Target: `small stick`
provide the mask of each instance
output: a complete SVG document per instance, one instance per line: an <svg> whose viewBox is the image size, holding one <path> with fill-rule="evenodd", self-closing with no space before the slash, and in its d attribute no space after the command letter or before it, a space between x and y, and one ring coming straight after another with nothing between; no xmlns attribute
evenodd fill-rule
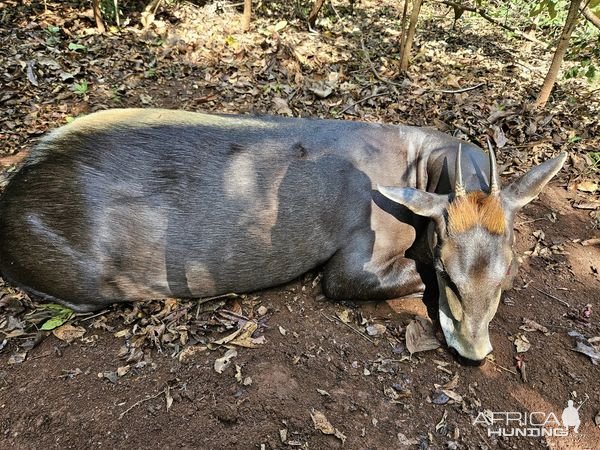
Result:
<svg viewBox="0 0 600 450"><path fill-rule="evenodd" d="M125 414L126 414L134 408L145 402L156 398L163 394L167 395L166 394L166 389L163 389L163 390L156 394L156 395L149 397L147 397L136 402L126 410L119 415L119 420L123 418Z"/></svg>
<svg viewBox="0 0 600 450"><path fill-rule="evenodd" d="M559 302L565 306L569 308L570 308L570 304L563 300L544 291L539 289L534 286L531 286L532 288L541 293Z"/></svg>
<svg viewBox="0 0 600 450"><path fill-rule="evenodd" d="M489 359L487 360L500 369L510 373L518 376L518 374L517 372L502 366L497 363Z"/></svg>
<svg viewBox="0 0 600 450"><path fill-rule="evenodd" d="M359 330L356 329L350 325L344 322L338 318L334 316L331 317L336 321L347 327L360 336L374 345L376 345L376 343L371 339ZM329 319L331 322L331 318L328 318L323 312L323 315Z"/></svg>
<svg viewBox="0 0 600 450"><path fill-rule="evenodd" d="M349 105L342 110L338 115L338 116L344 113L349 109L357 105L373 98L383 96L388 94L388 92L382 92L384 93L379 93L371 95L361 99L356 102Z"/></svg>
<svg viewBox="0 0 600 450"><path fill-rule="evenodd" d="M486 84L483 82L480 83L469 87L463 88L456 90L439 90L439 92L443 93L452 94L456 94L466 92L476 89Z"/></svg>
<svg viewBox="0 0 600 450"><path fill-rule="evenodd" d="M541 220L547 220L547 218L545 217L540 217L542 218L538 218L530 220L519 222L514 224L517 225L522 225L532 223Z"/></svg>
<svg viewBox="0 0 600 450"><path fill-rule="evenodd" d="M218 313L219 314L223 316L232 316L238 319L241 319L246 321L250 321L251 320L247 317L241 314L238 314L232 311L222 309L224 310L219 310Z"/></svg>
<svg viewBox="0 0 600 450"><path fill-rule="evenodd" d="M81 322L89 320L106 314L111 311L109 310L111 309L107 309L102 311L87 317L78 320Z"/></svg>
<svg viewBox="0 0 600 450"><path fill-rule="evenodd" d="M370 58L364 43L364 41L361 36L361 44L363 52L370 66L371 70L376 78L380 81L385 83L388 84L394 88L394 92L395 90L394 86L402 87L402 84L393 82L379 75Z"/></svg>

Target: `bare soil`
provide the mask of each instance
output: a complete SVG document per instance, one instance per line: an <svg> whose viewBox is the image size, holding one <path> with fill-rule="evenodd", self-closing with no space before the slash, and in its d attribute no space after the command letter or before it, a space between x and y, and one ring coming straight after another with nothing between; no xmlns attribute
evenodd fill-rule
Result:
<svg viewBox="0 0 600 450"><path fill-rule="evenodd" d="M420 298L377 303L332 303L320 294L318 269L287 285L246 296L218 299L204 304L172 300L143 305L117 305L97 315L75 316L69 323L85 329L85 334L69 342L37 329L45 312L39 303L7 285L0 288L0 332L23 329L23 334L0 344L0 448L28 449L47 448L313 448L381 449L398 448L523 448L598 449L600 431L594 420L600 409L600 366L574 349L577 339L567 333L575 331L588 338L600 336L600 248L582 242L599 236L594 210L572 208L575 203L597 201L597 196L576 191L574 181L591 176L584 170L574 173L575 158L569 169L516 217L516 245L523 261L513 290L506 292L491 327L493 357L480 368L460 366L445 348L409 355L404 342L406 326L414 317L427 315ZM359 72L353 82L372 73L368 61L318 54L336 48L349 51L339 36L350 39L352 35L334 28L324 33L322 46L316 45L316 60L296 61L285 41L276 44L262 28L277 21L265 14L253 22L255 30L244 38L220 16L195 26L195 32L230 34L242 44L234 49L197 43L198 36L184 36L164 47L153 39L170 35L157 28L148 35L88 36L89 54L67 53L66 46L87 23L69 2L49 2L45 13L41 2L26 2L8 12L1 27L6 89L2 97L4 165L10 168L41 133L80 113L114 106L156 106L227 111L253 111L288 114L278 98L300 115L328 116L371 93L373 79L358 91L338 89L339 97L322 102L309 93L311 83L327 79L330 71ZM492 96L513 93L515 74L495 70L493 63L507 68L507 53L492 50L507 43L499 38L483 42L492 62L482 70L497 77L491 92L447 100L429 92L408 92L403 100L366 101L349 110L353 119L400 121L460 130L467 137L479 137L489 124L485 119L496 106L484 106ZM561 98L582 94L578 101L551 113L552 124L522 109L499 123L509 142L500 158L516 171L566 146L573 129L581 139L568 148L575 156L590 145L599 124L584 113L586 92L563 94L570 86L559 87ZM488 437L488 427L474 423L482 412L541 412L559 417L570 399L580 406L581 430L566 437ZM226 346L209 344L237 330L248 320L258 323L256 348L235 347L237 354L222 374L215 371L215 360L225 354ZM61 63L65 73L76 68L98 88L80 95L60 84L63 79L51 61L39 59L41 52ZM447 52L481 43L467 33L448 38ZM514 338L524 334L532 346L523 354L524 372L517 367ZM48 51L48 24L63 26L61 42ZM475 71L465 72L467 56L448 53L461 63L457 70L469 84ZM338 434L324 434L314 423L322 412ZM38 59L37 87L27 77L27 58ZM202 65L192 59L207 48L222 55ZM525 318L547 327L548 333L521 330ZM355 21L371 16L374 2L364 1ZM434 87L447 87L438 75L442 60L429 73ZM385 332L370 337L365 330L369 324L385 324ZM377 58L377 69L391 79L393 69ZM421 57L423 66L440 56L428 50ZM434 36L439 25L426 22L424 36ZM290 33L289 40L298 43L308 35ZM537 140L536 149L520 146L524 141ZM255 78L243 81L244 70L254 71ZM533 122L538 126L535 136L526 135ZM532 88L520 79L521 95ZM411 80L423 84L416 68Z"/></svg>

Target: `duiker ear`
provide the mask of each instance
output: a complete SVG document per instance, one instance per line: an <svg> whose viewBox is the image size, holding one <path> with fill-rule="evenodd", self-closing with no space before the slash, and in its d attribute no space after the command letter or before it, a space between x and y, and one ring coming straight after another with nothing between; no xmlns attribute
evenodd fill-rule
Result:
<svg viewBox="0 0 600 450"><path fill-rule="evenodd" d="M448 197L445 195L441 195L412 188L388 186L378 186L377 189L380 193L391 200L408 208L415 214L436 219L441 219L448 206Z"/></svg>
<svg viewBox="0 0 600 450"><path fill-rule="evenodd" d="M567 156L566 152L562 152L558 157L546 161L535 167L501 191L501 195L507 207L512 210L518 210L533 200L558 171L562 168Z"/></svg>

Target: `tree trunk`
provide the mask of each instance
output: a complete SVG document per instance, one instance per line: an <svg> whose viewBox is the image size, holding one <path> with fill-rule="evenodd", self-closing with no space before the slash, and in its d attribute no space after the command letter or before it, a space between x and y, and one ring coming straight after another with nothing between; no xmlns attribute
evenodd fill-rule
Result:
<svg viewBox="0 0 600 450"><path fill-rule="evenodd" d="M96 25L100 33L104 33L106 30L102 17L100 7L100 0L92 0L92 4L93 12L96 23Z"/></svg>
<svg viewBox="0 0 600 450"><path fill-rule="evenodd" d="M571 0L568 15L563 29L550 67L538 96L534 102L534 106L543 108L546 104L556 81L560 68L569 45L569 41L572 33L577 23L579 15L579 8L582 0Z"/></svg>
<svg viewBox="0 0 600 450"><path fill-rule="evenodd" d="M586 6L582 10L582 12L585 18L596 27L600 29L600 17L595 14L590 8Z"/></svg>
<svg viewBox="0 0 600 450"><path fill-rule="evenodd" d="M242 30L244 31L248 31L250 27L251 17L251 12L252 0L244 0L243 18L242 21Z"/></svg>
<svg viewBox="0 0 600 450"><path fill-rule="evenodd" d="M400 70L405 73L408 68L410 53L416 30L419 15L423 0L413 0L413 5L411 11L410 21L401 57Z"/></svg>
<svg viewBox="0 0 600 450"><path fill-rule="evenodd" d="M319 13L325 1L326 0L315 0L313 7L310 12L308 18L308 22L311 28L315 26L316 20Z"/></svg>
<svg viewBox="0 0 600 450"><path fill-rule="evenodd" d="M400 59L402 62L402 56L403 56L406 39L406 35L407 31L406 29L406 25L408 14L408 6L409 0L404 0L403 4L403 8L401 20L400 46Z"/></svg>

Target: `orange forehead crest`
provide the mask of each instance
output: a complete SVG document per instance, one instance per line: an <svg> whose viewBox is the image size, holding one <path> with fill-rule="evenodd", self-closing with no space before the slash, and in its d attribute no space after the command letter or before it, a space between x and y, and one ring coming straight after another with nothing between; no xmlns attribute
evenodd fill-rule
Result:
<svg viewBox="0 0 600 450"><path fill-rule="evenodd" d="M457 198L448 206L448 232L452 234L464 232L476 226L480 226L484 228L492 234L503 234L505 231L505 214L498 196L491 196L481 192L472 192Z"/></svg>

